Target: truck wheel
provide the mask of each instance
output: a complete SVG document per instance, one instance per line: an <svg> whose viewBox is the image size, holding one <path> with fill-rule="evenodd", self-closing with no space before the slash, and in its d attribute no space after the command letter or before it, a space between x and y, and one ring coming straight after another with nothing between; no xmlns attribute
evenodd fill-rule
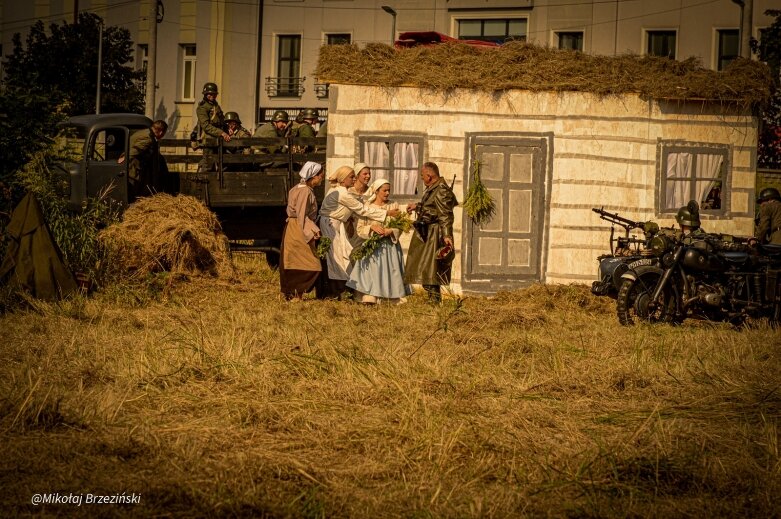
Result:
<svg viewBox="0 0 781 519"><path fill-rule="evenodd" d="M660 295L656 305L650 305L653 291L659 278L658 274L635 280L624 280L619 289L617 300L617 312L619 323L624 326L632 326L636 319L652 323L660 322L673 323L675 319L676 300L674 291L667 285Z"/></svg>
<svg viewBox="0 0 781 519"><path fill-rule="evenodd" d="M280 253L273 251L266 251L265 254L268 266L273 270L278 269L280 262Z"/></svg>

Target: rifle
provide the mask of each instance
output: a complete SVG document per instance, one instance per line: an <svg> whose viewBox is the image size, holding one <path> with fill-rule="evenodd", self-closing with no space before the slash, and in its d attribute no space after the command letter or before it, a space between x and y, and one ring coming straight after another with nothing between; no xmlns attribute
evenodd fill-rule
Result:
<svg viewBox="0 0 781 519"><path fill-rule="evenodd" d="M612 247L614 242L618 243L618 248L622 248L632 243L641 243L645 240L638 240L634 238L630 238L630 231L633 229L639 229L648 235L652 235L659 231L659 225L652 221L644 222L635 221L622 217L615 213L606 212L603 208L592 208L592 211L598 214L600 218L611 223L610 246L611 244L611 255L615 254L616 250ZM616 239L614 237L615 229L615 225L619 225L625 229L625 237Z"/></svg>
<svg viewBox="0 0 781 519"><path fill-rule="evenodd" d="M628 234L631 229L640 229L645 230L646 223L634 221L620 216L616 213L611 213L606 211L602 208L592 208L592 211L600 215L600 218L613 224L618 225L624 228Z"/></svg>

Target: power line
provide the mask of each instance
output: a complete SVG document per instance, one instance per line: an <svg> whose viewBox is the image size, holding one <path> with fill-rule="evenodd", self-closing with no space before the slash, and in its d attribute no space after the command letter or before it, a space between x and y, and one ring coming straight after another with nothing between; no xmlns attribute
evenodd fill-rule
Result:
<svg viewBox="0 0 781 519"><path fill-rule="evenodd" d="M39 21L54 21L57 19L64 19L64 17L73 15L73 10L45 16L17 19L2 24L2 30L4 31L16 25L23 27ZM134 4L138 5L138 0L126 0L109 6L109 5L87 9L80 9L79 12L91 12L100 16L98 12L105 12L109 10Z"/></svg>

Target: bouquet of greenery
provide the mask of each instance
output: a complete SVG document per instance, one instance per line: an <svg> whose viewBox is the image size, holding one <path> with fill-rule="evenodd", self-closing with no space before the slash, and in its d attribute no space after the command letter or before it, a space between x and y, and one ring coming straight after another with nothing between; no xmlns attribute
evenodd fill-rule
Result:
<svg viewBox="0 0 781 519"><path fill-rule="evenodd" d="M371 256L379 246L384 239L390 240L390 237L372 233L368 239L359 246L354 248L350 256L351 260L356 262L364 258ZM397 216L386 219L384 227L387 228L397 229L404 233L409 232L412 228L412 221L406 213L403 212Z"/></svg>
<svg viewBox="0 0 781 519"><path fill-rule="evenodd" d="M479 161L474 159L473 166L473 178L463 205L465 211L475 224L480 225L491 220L496 210L495 203L487 189L480 179L479 166Z"/></svg>
<svg viewBox="0 0 781 519"><path fill-rule="evenodd" d="M325 258L327 254L330 249L332 241L329 237L322 237L318 240L318 244L315 253L318 258L323 259Z"/></svg>

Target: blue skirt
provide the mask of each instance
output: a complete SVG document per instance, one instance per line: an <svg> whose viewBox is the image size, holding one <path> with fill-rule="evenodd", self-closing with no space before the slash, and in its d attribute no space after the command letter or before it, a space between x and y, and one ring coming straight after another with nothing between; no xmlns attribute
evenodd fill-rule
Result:
<svg viewBox="0 0 781 519"><path fill-rule="evenodd" d="M401 245L384 238L371 256L361 259L352 266L346 286L359 292L381 298L396 299L412 294L409 286L404 283L404 263Z"/></svg>

